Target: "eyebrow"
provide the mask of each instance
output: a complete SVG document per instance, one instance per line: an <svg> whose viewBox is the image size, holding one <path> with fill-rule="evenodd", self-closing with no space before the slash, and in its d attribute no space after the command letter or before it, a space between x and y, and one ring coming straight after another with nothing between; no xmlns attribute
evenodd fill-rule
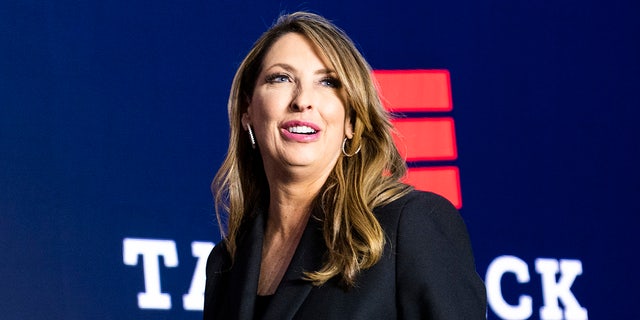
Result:
<svg viewBox="0 0 640 320"><path fill-rule="evenodd" d="M287 71L292 72L296 70L294 67L288 64L284 63L275 63L264 70L269 70L275 67L280 67L286 70ZM319 69L314 72L314 74L325 74L323 75L330 74L336 74L335 70L334 70L327 68L322 68L324 69Z"/></svg>

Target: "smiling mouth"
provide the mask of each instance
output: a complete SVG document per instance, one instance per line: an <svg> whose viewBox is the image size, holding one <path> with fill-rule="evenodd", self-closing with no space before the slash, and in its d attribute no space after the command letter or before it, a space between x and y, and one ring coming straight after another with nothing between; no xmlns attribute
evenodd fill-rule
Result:
<svg viewBox="0 0 640 320"><path fill-rule="evenodd" d="M292 126L294 127L290 127L287 129L290 133L299 134L304 134L309 135L317 133L318 132L314 129L310 127L306 126Z"/></svg>

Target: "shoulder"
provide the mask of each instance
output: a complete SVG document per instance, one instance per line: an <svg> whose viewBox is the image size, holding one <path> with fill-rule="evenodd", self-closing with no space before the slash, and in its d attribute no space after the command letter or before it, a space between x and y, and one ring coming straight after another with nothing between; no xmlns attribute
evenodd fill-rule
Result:
<svg viewBox="0 0 640 320"><path fill-rule="evenodd" d="M377 211L387 211L411 209L434 210L443 209L449 211L457 211L453 205L445 198L437 194L430 192L417 190L413 190L408 193L393 201L386 205L376 208Z"/></svg>
<svg viewBox="0 0 640 320"><path fill-rule="evenodd" d="M224 241L220 241L211 251L208 257L206 265L205 306L210 304L214 296L218 296L220 291L219 289L225 287L225 280L231 265L231 259Z"/></svg>
<svg viewBox="0 0 640 320"><path fill-rule="evenodd" d="M457 209L446 199L433 193L414 191L388 205L390 206L381 212L389 220L395 220L395 224L384 229L392 243L392 254L396 263L396 275L401 313L411 318L427 314L439 319L484 319L486 300L484 285L476 271L471 245L465 224Z"/></svg>
<svg viewBox="0 0 640 320"><path fill-rule="evenodd" d="M385 227L390 227L391 224L406 231L416 229L424 230L426 228L442 233L449 229L454 230L463 228L466 235L466 228L462 219L457 209L445 198L434 193L422 191L414 190L386 205L375 209L376 214L381 223Z"/></svg>
<svg viewBox="0 0 640 320"><path fill-rule="evenodd" d="M229 286L228 272L231 264L231 260L224 241L220 241L212 250L209 255L206 266L206 278L204 294L204 300L203 319L209 319L218 318L224 309L218 307L225 303L228 292Z"/></svg>
<svg viewBox="0 0 640 320"><path fill-rule="evenodd" d="M452 203L445 198L434 193L422 191L413 191L397 200L398 204L396 211L398 221L397 225L398 241L403 241L406 247L416 247L421 248L425 246L432 246L436 245L450 249L463 250L465 256L471 256L469 241L466 225L458 211Z"/></svg>
<svg viewBox="0 0 640 320"><path fill-rule="evenodd" d="M209 255L207 260L206 271L207 277L213 277L214 275L223 271L229 267L231 259L224 241L220 241L219 243L214 246Z"/></svg>
<svg viewBox="0 0 640 320"><path fill-rule="evenodd" d="M437 211L442 210L453 211L457 211L450 201L443 197L435 193L425 191L413 190L402 198L400 198L405 200L405 206L412 208L418 207L424 209L429 209L429 211Z"/></svg>

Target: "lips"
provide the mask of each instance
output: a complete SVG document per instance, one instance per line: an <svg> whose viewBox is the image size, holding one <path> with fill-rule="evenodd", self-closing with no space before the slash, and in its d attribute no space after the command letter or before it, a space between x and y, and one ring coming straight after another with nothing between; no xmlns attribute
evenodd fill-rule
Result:
<svg viewBox="0 0 640 320"><path fill-rule="evenodd" d="M317 125L309 122L297 121L287 121L281 125L281 131L284 137L291 140L299 142L308 142L313 141L317 139L319 135L320 129Z"/></svg>

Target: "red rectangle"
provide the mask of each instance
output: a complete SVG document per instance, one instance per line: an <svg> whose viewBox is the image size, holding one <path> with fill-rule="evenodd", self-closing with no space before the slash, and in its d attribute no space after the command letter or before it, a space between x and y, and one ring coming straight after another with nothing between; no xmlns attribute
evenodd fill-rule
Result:
<svg viewBox="0 0 640 320"><path fill-rule="evenodd" d="M395 130L393 134L394 141L402 157L407 161L445 161L457 159L457 152L455 136L454 120L448 116L441 118L403 118L391 120Z"/></svg>
<svg viewBox="0 0 640 320"><path fill-rule="evenodd" d="M456 208L460 209L462 205L459 171L457 167L452 166L448 167L409 168L407 175L403 181L408 184L414 186L417 190L430 191L438 194L449 200Z"/></svg>
<svg viewBox="0 0 640 320"><path fill-rule="evenodd" d="M450 75L448 70L374 70L373 75L378 85L379 95L386 109L393 112L446 112L452 110L452 101L450 81Z"/></svg>

